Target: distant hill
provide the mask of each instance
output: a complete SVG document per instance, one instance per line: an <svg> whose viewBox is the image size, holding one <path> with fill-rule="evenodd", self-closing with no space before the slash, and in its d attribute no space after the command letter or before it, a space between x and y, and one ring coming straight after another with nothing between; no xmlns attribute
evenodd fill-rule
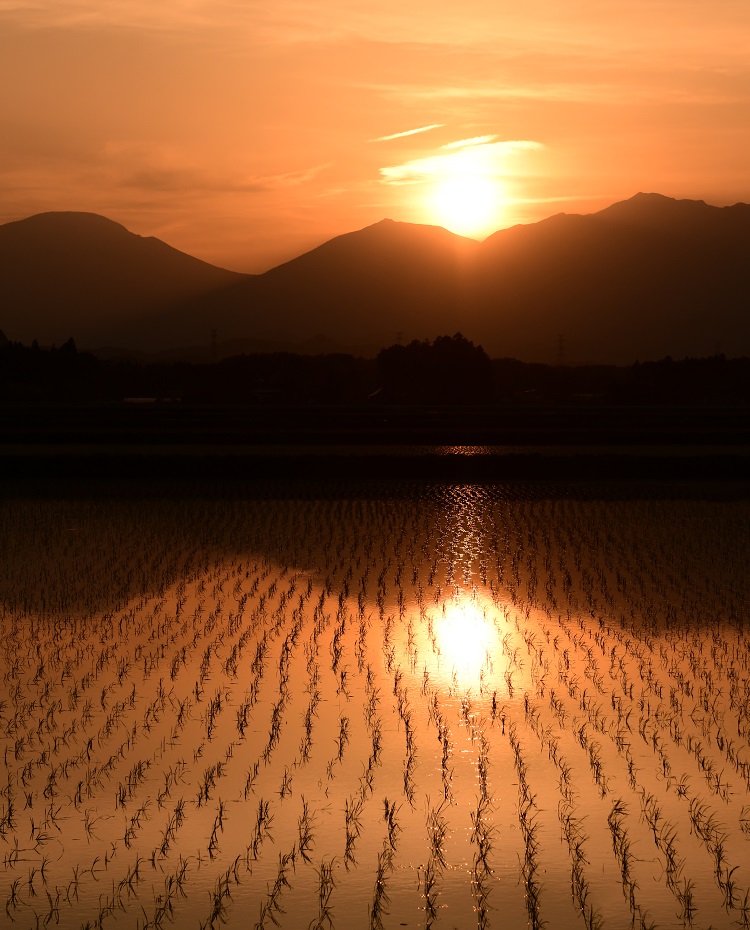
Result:
<svg viewBox="0 0 750 930"><path fill-rule="evenodd" d="M630 363L637 358L750 354L747 256L750 252L750 205L717 208L700 201L675 200L656 194L640 194L590 216L560 214L538 223L501 230L480 244L439 228L387 220L334 239L261 275L238 275L198 261L154 239L142 239L107 219L87 214L48 214L0 227L0 326L10 338L48 337L61 341L72 334L81 346L115 345L152 353L207 346L211 328L218 329L220 344L311 351L352 351L373 354L382 346L459 331L482 345L491 356L543 361Z"/></svg>
<svg viewBox="0 0 750 930"><path fill-rule="evenodd" d="M35 339L59 344L71 336L87 347L130 339L137 329L148 329L148 320L198 294L214 291L240 280L244 276L221 269L184 254L157 239L137 236L117 223L96 214L68 212L42 214L0 226L0 326L9 338L28 342Z"/></svg>
<svg viewBox="0 0 750 930"><path fill-rule="evenodd" d="M408 339L429 337L459 328L466 289L481 247L478 242L452 234L444 228L397 222L387 219L358 231L339 236L305 254L260 275L249 277L224 290L222 295L208 294L185 303L177 313L163 317L158 332L161 340L177 327L197 339L206 332L206 319L212 319L219 332L231 339L252 337L282 348L299 350L319 343L340 351L364 350L372 354L402 337Z"/></svg>

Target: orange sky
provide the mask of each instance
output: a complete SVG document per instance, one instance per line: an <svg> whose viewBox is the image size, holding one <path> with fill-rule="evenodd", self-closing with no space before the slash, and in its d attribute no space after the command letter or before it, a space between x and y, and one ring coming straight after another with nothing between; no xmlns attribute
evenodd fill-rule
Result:
<svg viewBox="0 0 750 930"><path fill-rule="evenodd" d="M434 194L436 179L453 171L456 156L477 162L499 196L482 221L484 231L561 212L591 212L642 190L724 204L750 198L750 4L745 0L632 0L615 4L592 0L506 2L502 0L348 0L0 0L0 223L48 210L83 210L102 213L143 235L155 235L200 258L239 270L260 271L342 232L360 228L383 218L446 224Z"/></svg>

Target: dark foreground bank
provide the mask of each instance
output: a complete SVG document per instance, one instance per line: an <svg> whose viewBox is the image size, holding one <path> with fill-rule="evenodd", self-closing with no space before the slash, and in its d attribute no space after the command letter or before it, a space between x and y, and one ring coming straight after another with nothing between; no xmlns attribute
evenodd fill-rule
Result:
<svg viewBox="0 0 750 930"><path fill-rule="evenodd" d="M135 403L106 405L7 405L0 408L0 482L44 486L59 482L86 487L109 482L154 482L166 491L174 482L235 483L276 480L332 482L363 481L497 482L506 481L575 481L741 482L750 476L750 409L743 407L660 407L656 408L540 405L536 407L496 406L286 407L210 406Z"/></svg>
<svg viewBox="0 0 750 930"><path fill-rule="evenodd" d="M204 493L247 493L251 485L326 486L335 490L358 483L494 484L501 482L531 483L656 482L664 493L689 483L726 484L729 495L747 496L750 459L736 454L703 454L699 455L616 453L569 453L450 454L427 449L421 454L404 455L327 453L283 455L164 453L22 453L3 457L0 466L2 491L6 493L27 492L53 494L62 488L65 494L107 496L116 485L118 494L141 493L144 487L151 494L167 496L181 493L180 488L189 484L192 493L202 488Z"/></svg>

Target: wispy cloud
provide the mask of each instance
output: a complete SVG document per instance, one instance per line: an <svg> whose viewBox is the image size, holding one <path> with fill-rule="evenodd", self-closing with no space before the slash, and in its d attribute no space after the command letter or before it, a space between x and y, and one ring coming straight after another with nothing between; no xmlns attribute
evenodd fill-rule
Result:
<svg viewBox="0 0 750 930"><path fill-rule="evenodd" d="M98 171L108 177L111 184L116 187L143 191L153 194L181 192L192 196L210 192L239 193L259 193L301 186L313 180L333 164L329 162L273 174L243 174L235 169L224 170L211 168L189 160L178 149L168 146L153 146L129 142L109 141L104 148L104 160L99 163Z"/></svg>
<svg viewBox="0 0 750 930"><path fill-rule="evenodd" d="M403 185L428 183L461 173L494 177L502 176L509 171L509 160L512 156L545 148L542 143L530 140L513 140L495 141L494 135L447 144L436 154L381 168L380 173L383 182L390 185ZM443 153L447 149L451 154Z"/></svg>
<svg viewBox="0 0 750 930"><path fill-rule="evenodd" d="M272 190L303 185L308 182L313 180L324 171L334 165L331 161L307 168L275 175L256 177L240 184L240 189L250 187L256 190Z"/></svg>
<svg viewBox="0 0 750 930"><path fill-rule="evenodd" d="M159 3L145 2L141 0L109 0L102 2L95 0L0 0L0 14L8 14L29 26L47 28L124 27L163 30L206 27L212 21L207 5L193 0L163 0Z"/></svg>
<svg viewBox="0 0 750 930"><path fill-rule="evenodd" d="M450 84L427 84L409 83L368 85L370 89L401 101L447 101L488 102L496 100L507 101L556 101L581 103L611 101L633 93L632 88L618 84L602 82L523 82L505 83L501 81L489 80L482 81L468 79L460 83Z"/></svg>
<svg viewBox="0 0 750 930"><path fill-rule="evenodd" d="M494 142L497 138L496 134L479 136L462 140L459 140L445 144L441 148L448 150L488 144Z"/></svg>
<svg viewBox="0 0 750 930"><path fill-rule="evenodd" d="M261 193L301 186L313 179L331 164L325 164L297 171L274 175L260 175L241 177L180 169L173 170L149 168L137 169L124 174L117 180L118 186L156 193L186 192L192 195L210 192L240 193Z"/></svg>
<svg viewBox="0 0 750 930"><path fill-rule="evenodd" d="M346 0L274 0L274 4L235 0L29 0L0 0L0 15L6 14L40 28L101 26L169 30L227 29L240 36L263 42L293 43L355 39L414 45L417 35L419 44L452 47L508 47L585 48L598 53L604 46L614 53L631 54L637 49L647 56L656 51L715 56L718 46L726 54L746 55L750 8L745 0L715 0L707 18L704 1L694 0L678 4L673 0L633 0L627 5L602 4L599 0L581 0L571 5L550 0L540 0L529 8L497 5L496 0L466 0L461 4L437 4L432 0L361 0L356 4Z"/></svg>
<svg viewBox="0 0 750 930"><path fill-rule="evenodd" d="M372 142L384 142L407 137L419 134L443 127L445 124L439 123L420 127L375 138L370 140Z"/></svg>

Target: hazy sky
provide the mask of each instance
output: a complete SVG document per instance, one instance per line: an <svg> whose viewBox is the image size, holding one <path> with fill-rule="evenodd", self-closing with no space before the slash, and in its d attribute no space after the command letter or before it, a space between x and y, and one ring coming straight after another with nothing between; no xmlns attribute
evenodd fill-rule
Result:
<svg viewBox="0 0 750 930"><path fill-rule="evenodd" d="M562 212L591 212L642 190L722 204L750 200L750 4L747 0L565 0L462 0L212 0L0 0L0 223L48 210L85 210L104 214L142 235L155 235L200 258L240 270L260 271L331 237L389 217L444 225L481 237L493 229Z"/></svg>

